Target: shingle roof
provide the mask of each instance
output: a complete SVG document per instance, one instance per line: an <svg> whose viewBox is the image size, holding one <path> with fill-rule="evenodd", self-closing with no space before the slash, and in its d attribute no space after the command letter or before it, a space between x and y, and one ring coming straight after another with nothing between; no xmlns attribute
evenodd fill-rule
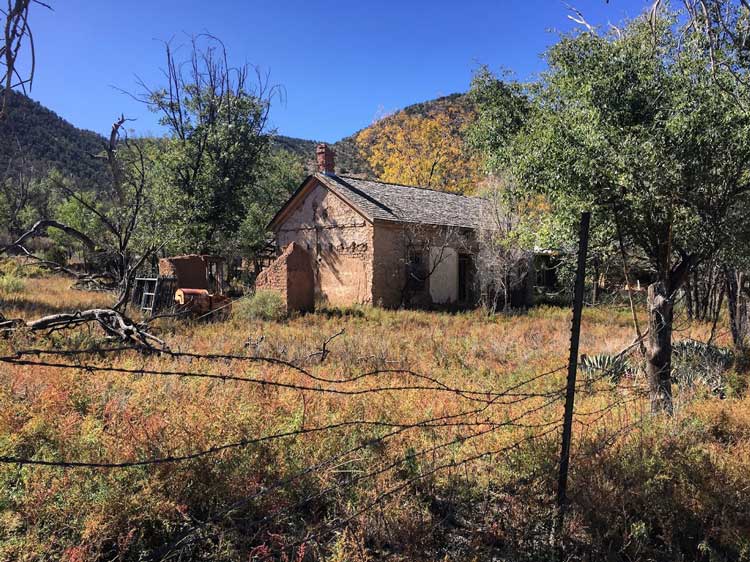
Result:
<svg viewBox="0 0 750 562"><path fill-rule="evenodd" d="M335 175L314 174L319 181L347 200L363 214L372 220L461 227L476 229L481 227L488 215L487 210L488 202L484 199L437 191L429 189Z"/></svg>

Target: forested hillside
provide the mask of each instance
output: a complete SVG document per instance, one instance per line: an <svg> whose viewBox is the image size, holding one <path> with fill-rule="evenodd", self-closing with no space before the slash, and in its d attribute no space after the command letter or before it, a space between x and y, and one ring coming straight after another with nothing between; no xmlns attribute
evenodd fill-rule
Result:
<svg viewBox="0 0 750 562"><path fill-rule="evenodd" d="M409 124L420 122L436 123L442 119L450 123L452 132L458 133L465 124L465 116L472 114L472 104L466 94L455 93L450 95L414 104L382 117L366 127L334 143L332 147L336 155L336 169L339 174L388 179L386 171L377 159L373 160L367 149L368 144L378 141L388 144L394 151L400 147L390 145L394 131L403 132L400 136L403 143L417 145L422 140L408 129ZM315 164L315 148L319 141L279 135L274 138L274 146L287 151L301 158L306 171L313 171ZM436 150L441 146L450 142L462 149L463 139L460 135L456 136L440 134L440 141L425 148L425 158L434 157ZM419 178L406 177L392 177L389 181L400 181L404 183L419 183Z"/></svg>
<svg viewBox="0 0 750 562"><path fill-rule="evenodd" d="M373 173L368 163L362 155L354 140L355 134L332 144L333 149L336 155L336 167L338 173L359 176L372 177ZM315 150L320 141L297 138L280 135L273 136L272 148L285 151L298 158L308 173L315 172Z"/></svg>
<svg viewBox="0 0 750 562"><path fill-rule="evenodd" d="M10 98L10 108L14 113L14 119L0 122L0 170L6 171L10 163L20 162L21 154L40 176L55 168L65 175L86 183L96 183L102 180L105 170L102 162L93 156L103 151L105 139L95 132L79 129L39 103L19 93L13 92ZM333 144L336 155L337 171L342 174L369 177L383 176L384 170L378 166L374 166L358 139L383 140L396 128L405 127L403 119L434 119L442 115L467 114L471 106L465 94L453 94L448 96L415 104L387 116ZM319 141L276 135L271 145L276 149L286 151L299 159L307 171L313 171L315 162L315 148ZM395 180L410 183L409 177Z"/></svg>
<svg viewBox="0 0 750 562"><path fill-rule="evenodd" d="M468 129L475 117L475 111L471 99L465 94L454 94L407 107L402 110L382 118L349 138L368 165L372 175L385 181L467 194L475 193L480 180L481 163L466 141Z"/></svg>
<svg viewBox="0 0 750 562"><path fill-rule="evenodd" d="M105 174L103 162L93 157L103 150L105 139L95 132L79 129L39 103L19 93L12 92L9 98L9 110L13 112L13 119L0 120L0 169L4 174L9 166L22 166L25 159L24 169L33 168L35 172L41 175L54 168L82 183L98 183Z"/></svg>

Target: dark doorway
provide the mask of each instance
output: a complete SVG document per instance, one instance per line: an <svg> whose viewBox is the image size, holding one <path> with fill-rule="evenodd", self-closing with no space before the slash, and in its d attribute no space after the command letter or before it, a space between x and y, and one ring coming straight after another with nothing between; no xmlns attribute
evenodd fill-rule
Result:
<svg viewBox="0 0 750 562"><path fill-rule="evenodd" d="M407 282L407 288L410 292L414 293L426 290L426 282L428 275L425 261L422 252L414 250L409 250L406 272Z"/></svg>
<svg viewBox="0 0 750 562"><path fill-rule="evenodd" d="M469 303L472 299L472 293L471 289L473 285L473 269L474 269L472 256L469 254L459 254L458 261L458 301L461 303Z"/></svg>

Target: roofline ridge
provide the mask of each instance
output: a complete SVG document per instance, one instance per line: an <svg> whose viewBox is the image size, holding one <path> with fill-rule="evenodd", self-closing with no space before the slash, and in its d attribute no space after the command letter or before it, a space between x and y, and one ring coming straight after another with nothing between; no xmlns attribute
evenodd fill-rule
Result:
<svg viewBox="0 0 750 562"><path fill-rule="evenodd" d="M470 199L481 199L483 197L467 195L425 187L384 181L377 179L366 179L343 175L337 175L337 177L362 181L369 181L382 184L416 189L455 196Z"/></svg>
<svg viewBox="0 0 750 562"><path fill-rule="evenodd" d="M354 192L359 196L364 198L396 218L398 215L389 206L357 188L345 181L347 179L354 179L345 176L341 176L334 174L319 174L317 175L321 175L325 178L334 180L339 184L340 184L347 189ZM371 217L373 220L375 217Z"/></svg>

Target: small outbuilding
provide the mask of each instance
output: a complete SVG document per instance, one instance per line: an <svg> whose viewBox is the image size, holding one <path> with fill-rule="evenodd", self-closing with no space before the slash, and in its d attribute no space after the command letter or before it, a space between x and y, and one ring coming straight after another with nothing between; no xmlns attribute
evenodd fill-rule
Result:
<svg viewBox="0 0 750 562"><path fill-rule="evenodd" d="M174 277L178 287L205 290L213 294L223 294L226 263L223 257L199 254L189 254L177 256L162 258L158 262L159 275L163 277Z"/></svg>
<svg viewBox="0 0 750 562"><path fill-rule="evenodd" d="M175 306L202 314L221 308L226 315L230 310L230 301L224 294L226 261L218 256L190 254L159 259L157 276L139 277L135 279L132 296L133 303L140 308L142 312L152 315L163 309Z"/></svg>

